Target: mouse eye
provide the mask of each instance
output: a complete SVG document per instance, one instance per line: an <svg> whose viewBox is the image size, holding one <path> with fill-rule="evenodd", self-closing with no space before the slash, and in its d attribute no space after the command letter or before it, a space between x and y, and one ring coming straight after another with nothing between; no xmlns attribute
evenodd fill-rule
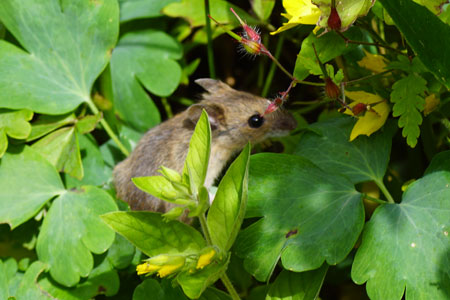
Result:
<svg viewBox="0 0 450 300"><path fill-rule="evenodd" d="M254 114L256 115L252 115L248 120L248 123L250 127L254 128L258 128L262 126L264 122L264 117L258 114Z"/></svg>

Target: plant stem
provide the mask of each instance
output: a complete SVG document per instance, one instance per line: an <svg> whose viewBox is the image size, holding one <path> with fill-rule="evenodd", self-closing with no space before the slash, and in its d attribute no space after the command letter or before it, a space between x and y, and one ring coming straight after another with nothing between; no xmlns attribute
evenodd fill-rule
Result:
<svg viewBox="0 0 450 300"><path fill-rule="evenodd" d="M209 67L210 77L214 79L216 76L214 62L214 54L213 52L212 41L211 24L209 16L210 12L210 9L209 0L205 0L205 16L206 24L205 29L206 27L207 42L208 62Z"/></svg>
<svg viewBox="0 0 450 300"><path fill-rule="evenodd" d="M377 180L374 180L377 186L379 187L383 194L386 198L389 203L395 203L395 202L393 198L387 189L383 182L383 180L375 179Z"/></svg>
<svg viewBox="0 0 450 300"><path fill-rule="evenodd" d="M276 65L274 60L271 65L268 73L267 76L262 93L262 97L266 97L273 79L273 78L275 71ZM284 43L285 35L281 35L278 40L276 45L275 54L275 58L278 58L280 55L283 43Z"/></svg>
<svg viewBox="0 0 450 300"><path fill-rule="evenodd" d="M114 141L120 150L125 156L129 156L129 152L121 142L104 118L100 118L100 123L103 127L112 140ZM98 114L99 112L98 108L97 108L90 98L88 102L87 100L87 103L89 107L94 114Z"/></svg>
<svg viewBox="0 0 450 300"><path fill-rule="evenodd" d="M381 204L385 204L386 202L386 201L376 198L372 197L365 193L362 193L363 198L365 198L371 201Z"/></svg>
<svg viewBox="0 0 450 300"><path fill-rule="evenodd" d="M351 40L344 36L341 32L337 31L336 32L340 37L344 39L344 40L348 45L348 43L352 44L363 45L373 46L385 48L398 53L402 55L407 55L404 53L400 50L392 47L388 45L382 44L378 42L373 42L359 41L355 41Z"/></svg>
<svg viewBox="0 0 450 300"><path fill-rule="evenodd" d="M240 300L240 298L238 294L230 280L226 274L225 272L220 278L222 282L227 289L230 295L233 300Z"/></svg>
<svg viewBox="0 0 450 300"><path fill-rule="evenodd" d="M173 117L173 113L170 105L168 102L166 97L162 97L161 100L163 106L166 112L167 116L167 118L171 118Z"/></svg>
<svg viewBox="0 0 450 300"><path fill-rule="evenodd" d="M204 213L198 216L200 223L205 239L207 243L207 245L212 245L212 243L209 231L207 225L205 214Z"/></svg>
<svg viewBox="0 0 450 300"><path fill-rule="evenodd" d="M348 85L352 84L369 79L373 78L374 77L381 76L386 74L392 72L392 70L388 70L380 73L370 75L356 79L344 82L343 81L344 85Z"/></svg>

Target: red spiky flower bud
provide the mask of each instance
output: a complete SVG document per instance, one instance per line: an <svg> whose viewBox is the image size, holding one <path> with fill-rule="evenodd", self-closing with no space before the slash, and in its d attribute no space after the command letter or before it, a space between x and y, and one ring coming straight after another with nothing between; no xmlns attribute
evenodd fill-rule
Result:
<svg viewBox="0 0 450 300"><path fill-rule="evenodd" d="M338 86L332 81L330 77L326 77L325 80L325 92L328 98L329 97L331 99L336 99L338 98L340 94L340 90Z"/></svg>
<svg viewBox="0 0 450 300"><path fill-rule="evenodd" d="M363 103L357 103L354 107L353 105L352 111L353 115L357 116L358 115L362 113L367 110L367 105Z"/></svg>
<svg viewBox="0 0 450 300"><path fill-rule="evenodd" d="M331 9L330 16L329 16L327 24L330 29L333 30L337 31L341 29L341 19L338 13L336 8L335 1L332 1L331 5Z"/></svg>

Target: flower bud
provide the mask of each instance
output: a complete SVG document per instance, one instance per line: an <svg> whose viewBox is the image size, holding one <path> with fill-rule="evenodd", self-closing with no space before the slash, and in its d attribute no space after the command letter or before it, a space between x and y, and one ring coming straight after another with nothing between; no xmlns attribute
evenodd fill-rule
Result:
<svg viewBox="0 0 450 300"><path fill-rule="evenodd" d="M243 38L242 37L241 43L244 49L250 54L255 55L259 55L261 52L261 43L259 42Z"/></svg>
<svg viewBox="0 0 450 300"><path fill-rule="evenodd" d="M330 16L329 16L327 24L329 28L336 31L341 29L341 20L336 8L337 7L331 7L331 9Z"/></svg>
<svg viewBox="0 0 450 300"><path fill-rule="evenodd" d="M196 270L197 269L202 269L206 266L210 264L213 258L215 257L216 253L215 249L213 248L211 248L207 250L202 254L201 254L197 262Z"/></svg>
<svg viewBox="0 0 450 300"><path fill-rule="evenodd" d="M352 111L353 115L357 116L358 115L362 113L367 110L367 105L363 103L357 103L357 104L353 106Z"/></svg>
<svg viewBox="0 0 450 300"><path fill-rule="evenodd" d="M181 216L185 208L180 206L175 206L177 207L174 207L170 210L162 215L162 217L167 219L168 220L174 220Z"/></svg>
<svg viewBox="0 0 450 300"><path fill-rule="evenodd" d="M325 92L328 98L329 97L331 99L336 99L338 98L340 94L340 90L338 86L332 81L330 77L326 77L325 80Z"/></svg>
<svg viewBox="0 0 450 300"><path fill-rule="evenodd" d="M180 174L176 171L172 169L163 166L162 165L158 171L166 178L171 181L177 182L181 182L182 178Z"/></svg>

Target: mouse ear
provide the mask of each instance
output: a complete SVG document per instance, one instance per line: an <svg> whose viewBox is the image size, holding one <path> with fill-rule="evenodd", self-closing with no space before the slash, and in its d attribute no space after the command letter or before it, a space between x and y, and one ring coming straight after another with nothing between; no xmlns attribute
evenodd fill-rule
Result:
<svg viewBox="0 0 450 300"><path fill-rule="evenodd" d="M232 90L232 88L226 84L219 80L212 79L208 78L199 78L201 79L196 79L195 82L202 87L207 91L211 93L215 93L221 91L228 90Z"/></svg>
<svg viewBox="0 0 450 300"><path fill-rule="evenodd" d="M185 127L194 129L196 124L200 117L203 109L205 109L208 114L209 120L211 126L211 130L217 129L220 125L224 123L225 119L224 118L224 112L223 108L215 104L202 103L198 103L190 106L187 110L187 118L185 119L183 124Z"/></svg>

